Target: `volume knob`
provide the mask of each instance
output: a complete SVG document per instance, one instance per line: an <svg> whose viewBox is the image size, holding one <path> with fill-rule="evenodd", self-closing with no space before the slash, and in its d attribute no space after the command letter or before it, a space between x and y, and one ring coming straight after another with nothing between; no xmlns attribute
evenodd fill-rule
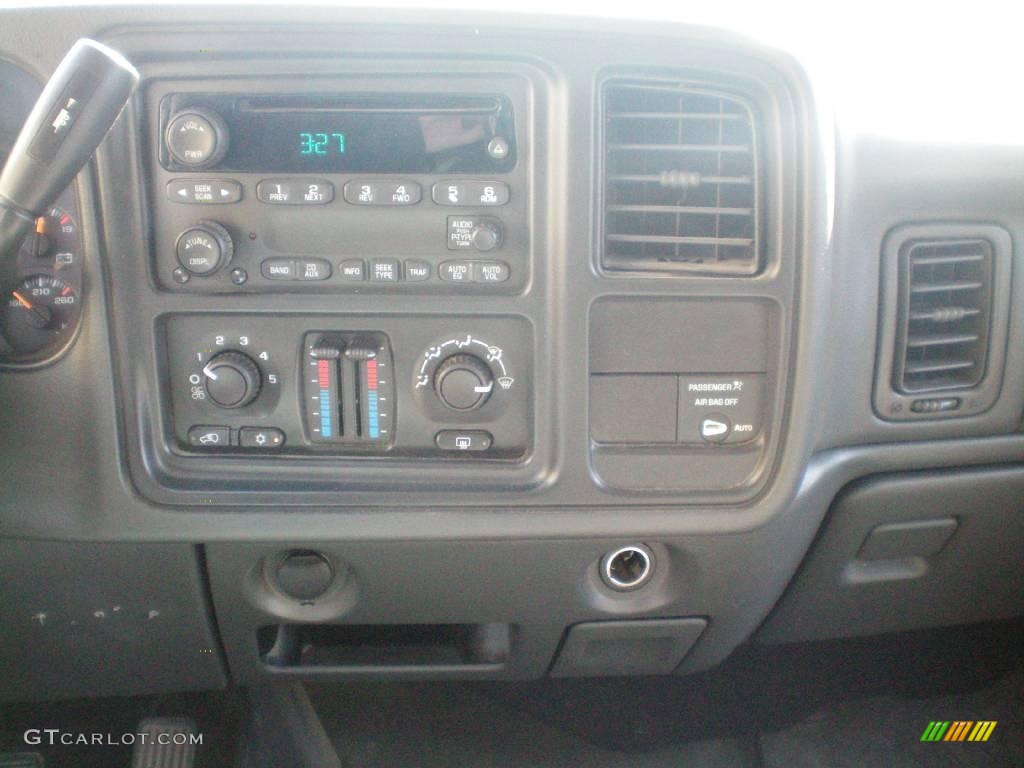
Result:
<svg viewBox="0 0 1024 768"><path fill-rule="evenodd" d="M185 168L196 170L216 165L225 157L229 143L229 136L227 127L223 119L214 111L197 107L181 111L172 116L168 123L164 138L167 150L172 160Z"/></svg>
<svg viewBox="0 0 1024 768"><path fill-rule="evenodd" d="M258 396L262 385L262 376L259 366L248 356L239 352L228 351L219 354L212 358L203 369L206 391L211 401L222 408L239 408L249 404Z"/></svg>
<svg viewBox="0 0 1024 768"><path fill-rule="evenodd" d="M494 385L494 379L490 367L481 359L473 355L459 354L446 359L437 368L434 379L434 385L437 395L446 406L455 410L468 411L482 406L490 396Z"/></svg>

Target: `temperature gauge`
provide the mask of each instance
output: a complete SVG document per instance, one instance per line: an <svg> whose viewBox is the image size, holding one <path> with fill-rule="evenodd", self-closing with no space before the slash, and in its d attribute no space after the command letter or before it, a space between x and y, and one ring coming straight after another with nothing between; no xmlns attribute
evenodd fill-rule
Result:
<svg viewBox="0 0 1024 768"><path fill-rule="evenodd" d="M80 303L78 295L72 286L50 275L40 274L27 278L10 293L4 312L4 334L7 341L18 355L28 355L55 346L75 328L80 314Z"/></svg>
<svg viewBox="0 0 1024 768"><path fill-rule="evenodd" d="M74 207L74 196L68 191L61 197L60 204L38 218L32 232L23 243L17 254L16 284L5 286L5 298L0 326L0 362L11 364L29 364L43 361L53 356L69 343L78 327L81 314L81 245L77 223L69 211Z"/></svg>

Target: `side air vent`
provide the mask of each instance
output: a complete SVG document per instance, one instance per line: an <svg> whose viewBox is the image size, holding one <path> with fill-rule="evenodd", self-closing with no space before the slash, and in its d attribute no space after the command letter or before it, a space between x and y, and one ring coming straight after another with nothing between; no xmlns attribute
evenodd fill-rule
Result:
<svg viewBox="0 0 1024 768"><path fill-rule="evenodd" d="M611 81L604 86L603 101L604 244L601 264L606 270L705 273L724 275L754 275L759 269L759 173L756 121L750 104L737 96L688 84L659 81Z"/></svg>
<svg viewBox="0 0 1024 768"><path fill-rule="evenodd" d="M985 239L917 241L907 244L901 259L900 334L894 385L902 392L915 393L978 385L985 371L991 320L993 257L991 244Z"/></svg>
<svg viewBox="0 0 1024 768"><path fill-rule="evenodd" d="M964 416L984 412L996 402L1001 385L1008 329L1011 253L1011 239L1004 229L986 225L907 225L892 230L883 245L882 320L882 344L876 380L875 405L880 416L898 420Z"/></svg>

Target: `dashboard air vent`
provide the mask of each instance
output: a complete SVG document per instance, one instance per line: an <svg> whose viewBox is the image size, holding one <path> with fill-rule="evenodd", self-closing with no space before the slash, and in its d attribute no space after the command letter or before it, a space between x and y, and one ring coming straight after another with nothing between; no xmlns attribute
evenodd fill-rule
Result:
<svg viewBox="0 0 1024 768"><path fill-rule="evenodd" d="M659 81L612 81L605 85L603 103L604 199L604 243L601 265L607 270L710 273L729 275L754 275L759 269L759 190L756 122L750 104L739 97L688 84Z"/></svg>
<svg viewBox="0 0 1024 768"><path fill-rule="evenodd" d="M976 386L984 376L989 345L993 298L993 247L986 239L915 240L905 245L900 264L900 309L894 387L906 394Z"/></svg>

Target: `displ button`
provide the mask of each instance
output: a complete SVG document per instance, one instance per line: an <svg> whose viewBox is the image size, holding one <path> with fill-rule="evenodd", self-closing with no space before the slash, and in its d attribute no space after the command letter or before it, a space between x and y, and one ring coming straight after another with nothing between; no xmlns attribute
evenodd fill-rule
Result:
<svg viewBox="0 0 1024 768"><path fill-rule="evenodd" d="M764 419L764 402L765 374L684 375L679 376L679 413L678 433L680 442L718 442L732 444L748 442L761 432Z"/></svg>

